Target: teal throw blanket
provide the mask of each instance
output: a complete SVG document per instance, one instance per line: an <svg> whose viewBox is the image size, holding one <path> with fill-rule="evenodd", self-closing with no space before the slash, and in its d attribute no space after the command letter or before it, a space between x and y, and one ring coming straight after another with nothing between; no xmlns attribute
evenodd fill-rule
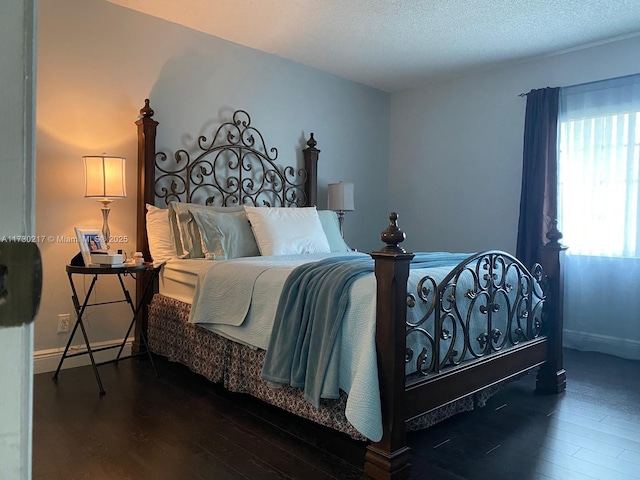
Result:
<svg viewBox="0 0 640 480"><path fill-rule="evenodd" d="M339 398L339 370L338 365L340 357L338 335L349 304L351 286L355 280L374 271L374 260L368 257L338 256L296 267L286 280L280 297L275 320L261 376L266 381L304 388L305 398L319 409L320 398ZM426 253L417 253L411 263L411 268L423 268L449 266L454 267L471 255L443 252Z"/></svg>

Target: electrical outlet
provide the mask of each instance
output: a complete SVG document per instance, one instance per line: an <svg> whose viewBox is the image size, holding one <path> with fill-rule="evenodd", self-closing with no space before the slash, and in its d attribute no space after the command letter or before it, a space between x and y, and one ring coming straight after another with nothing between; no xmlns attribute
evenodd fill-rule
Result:
<svg viewBox="0 0 640 480"><path fill-rule="evenodd" d="M58 333L65 333L69 331L70 314L59 314L58 317Z"/></svg>

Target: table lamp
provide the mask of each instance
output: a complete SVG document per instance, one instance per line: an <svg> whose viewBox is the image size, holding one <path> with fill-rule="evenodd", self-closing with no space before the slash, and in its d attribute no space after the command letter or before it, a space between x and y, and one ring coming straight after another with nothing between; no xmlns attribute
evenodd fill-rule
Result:
<svg viewBox="0 0 640 480"><path fill-rule="evenodd" d="M354 184L341 182L335 183L328 184L328 209L335 211L338 216L340 232L344 239L343 228L344 214L348 211L354 211Z"/></svg>
<svg viewBox="0 0 640 480"><path fill-rule="evenodd" d="M96 156L83 156L85 172L85 197L90 198L97 198L102 204L103 225L102 229L107 249L109 248L109 244L110 232L108 224L108 218L110 210L109 204L115 199L126 198L125 177L125 158L103 154Z"/></svg>

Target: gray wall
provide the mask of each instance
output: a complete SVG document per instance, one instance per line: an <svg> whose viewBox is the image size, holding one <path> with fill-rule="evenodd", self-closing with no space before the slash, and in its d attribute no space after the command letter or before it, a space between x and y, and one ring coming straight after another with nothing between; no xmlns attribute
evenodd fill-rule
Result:
<svg viewBox="0 0 640 480"><path fill-rule="evenodd" d="M342 180L356 183L356 212L346 215L345 238L355 249L368 250L380 247L379 232L386 226L390 102L388 94L270 55L240 46L99 0L61 0L39 3L39 40L37 135L37 195L36 226L38 235L74 237L74 225L102 225L98 202L83 198L82 155L106 152L127 157L127 199L113 202L110 219L111 234L128 236L129 242L111 246L131 251L135 249L135 198L136 118L145 98L150 98L159 123L158 148L176 148L195 140L184 133L212 135L212 127L241 107L251 114L252 124L262 132L269 147L277 147L282 164L296 164L308 133L314 132L321 152L319 167L319 208L326 208L326 184ZM57 314L73 312L64 266L78 250L76 244L55 241L42 244L44 267L44 299L35 329L36 371L53 369L68 336L57 333ZM123 337L128 319L126 305L112 305L89 315L89 336L96 342L109 342ZM116 294L115 283L106 278L98 283L97 302Z"/></svg>
<svg viewBox="0 0 640 480"><path fill-rule="evenodd" d="M494 248L515 252L519 209L524 121L526 98L517 95L548 86L565 86L640 72L640 36L630 39L526 62L504 66L391 95L390 206L399 210L407 235L406 243L410 249L473 251Z"/></svg>
<svg viewBox="0 0 640 480"><path fill-rule="evenodd" d="M586 49L498 68L437 84L395 94L391 96L390 205L401 212L401 223L408 236L407 249L467 251L499 249L515 253L520 200L524 119L526 99L518 94L547 86L566 86L640 72L640 36ZM640 357L640 329L636 323L626 329L613 327L611 321L618 317L608 308L608 314L591 320L573 315L576 309L565 308L565 345L578 347L582 345L609 353L620 352L622 347Z"/></svg>

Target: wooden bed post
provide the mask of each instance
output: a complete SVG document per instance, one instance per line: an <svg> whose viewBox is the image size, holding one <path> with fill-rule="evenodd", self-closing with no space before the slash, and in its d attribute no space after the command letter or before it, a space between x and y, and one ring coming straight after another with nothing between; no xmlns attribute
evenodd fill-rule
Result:
<svg viewBox="0 0 640 480"><path fill-rule="evenodd" d="M305 169L307 173L307 178L305 187L307 194L307 202L305 206L317 206L317 164L320 150L316 148L317 143L312 132L308 141L307 142L308 148L303 149L303 153L305 164Z"/></svg>
<svg viewBox="0 0 640 480"><path fill-rule="evenodd" d="M543 271L547 275L546 311L547 318L551 317L553 321L547 324L546 332L548 341L547 362L540 367L537 375L536 392L544 394L556 394L564 391L566 387L566 375L563 364L562 340L563 336L563 270L564 258L567 247L558 242L563 237L557 228L557 221L554 221L553 228L546 234L549 241L540 250L540 254Z"/></svg>
<svg viewBox="0 0 640 480"><path fill-rule="evenodd" d="M154 179L156 148L155 144L157 121L152 119L154 112L149 103L149 99L145 99L145 105L140 111L141 118L136 121L138 141L138 184L137 203L136 250L142 252L145 259L151 259L150 255L146 229L146 204L155 204L155 196ZM143 303L143 307L140 311L135 325L135 339L132 349L134 353L139 353L142 346L140 332L146 332L147 322L147 306L150 302L155 289L151 288ZM139 275L136 281L136 297L139 302L145 290L148 279L145 275Z"/></svg>
<svg viewBox="0 0 640 480"><path fill-rule="evenodd" d="M397 227L397 214L392 212L389 216L389 227L381 234L381 238L387 245L379 251L371 253L375 263L375 272L377 283L376 330L376 342L382 412L383 436L381 440L368 446L365 458L364 474L377 480L396 480L408 478L410 473L409 448L406 444L405 409L405 395L406 305L407 285L409 273L409 264L414 256L397 245L404 240L405 234Z"/></svg>

